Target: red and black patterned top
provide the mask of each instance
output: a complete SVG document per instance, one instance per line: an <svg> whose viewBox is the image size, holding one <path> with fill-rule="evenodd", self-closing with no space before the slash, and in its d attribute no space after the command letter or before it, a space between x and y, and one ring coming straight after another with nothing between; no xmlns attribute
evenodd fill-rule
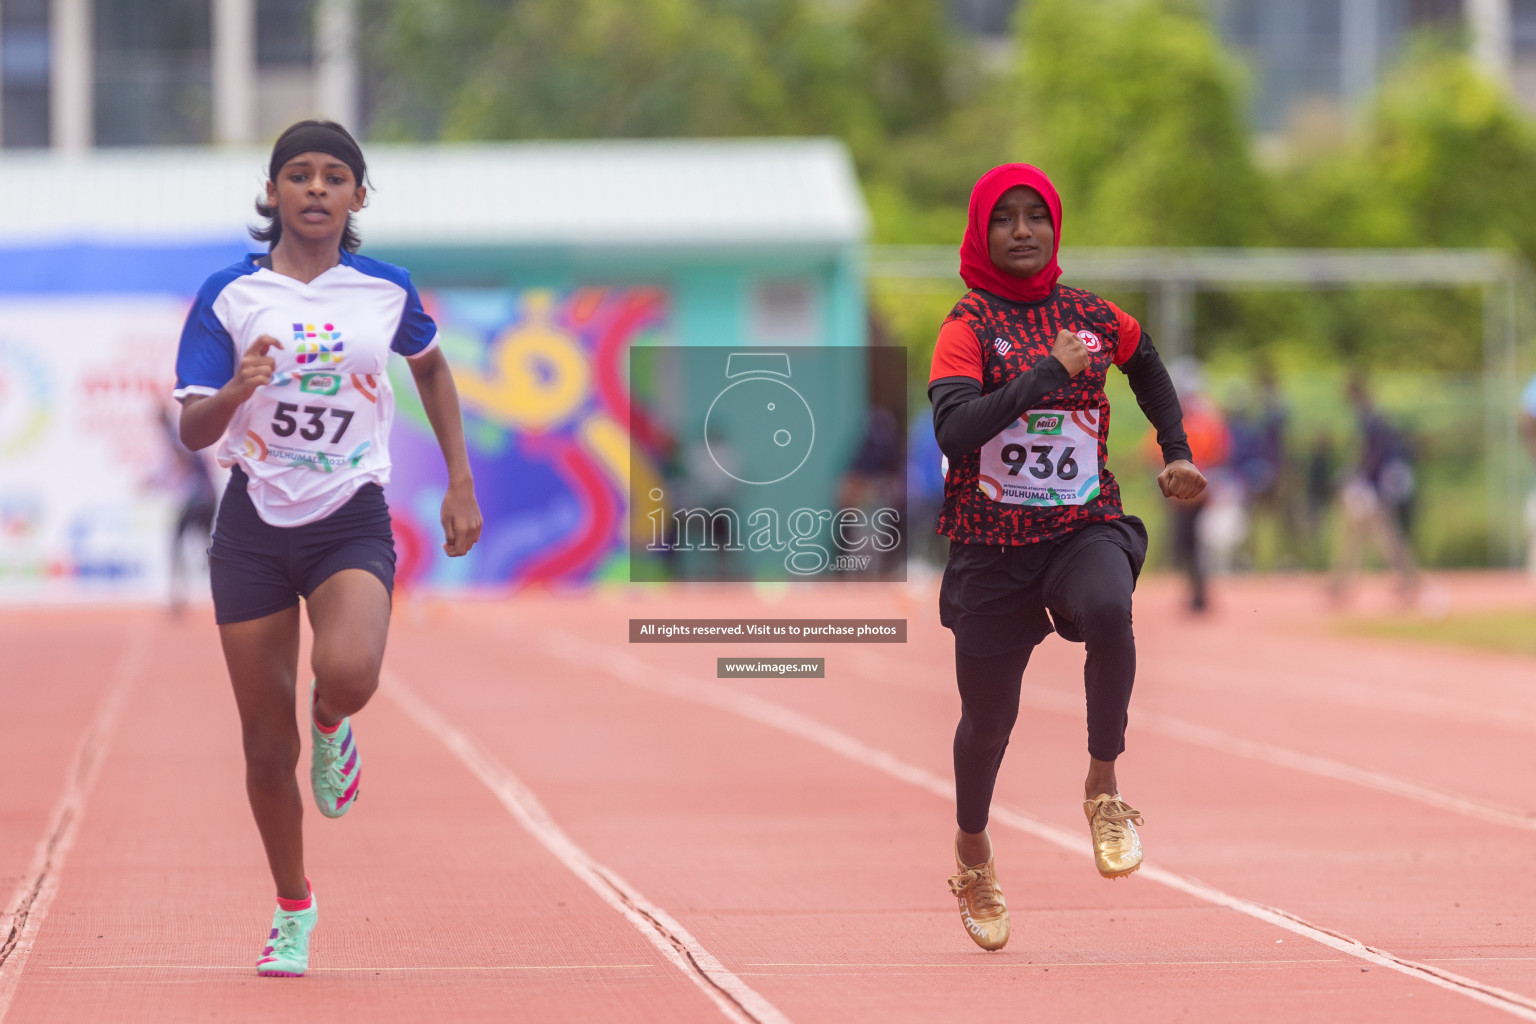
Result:
<svg viewBox="0 0 1536 1024"><path fill-rule="evenodd" d="M1007 426L973 450L951 454L938 532L960 542L1023 545L1058 540L1089 524L1123 518L1118 486L1106 463L1110 408L1104 388L1109 366L1125 364L1137 351L1143 334L1137 321L1108 301L1084 290L1061 286L1037 304L1013 302L983 291L971 290L958 302L941 328L930 377L930 388L943 381L979 382L982 396L993 394L1021 375L1030 374L1039 382L1026 392L1028 409L1011 409L1002 414ZM1074 378L1049 354L1061 329L1076 332L1090 351L1089 366Z"/></svg>

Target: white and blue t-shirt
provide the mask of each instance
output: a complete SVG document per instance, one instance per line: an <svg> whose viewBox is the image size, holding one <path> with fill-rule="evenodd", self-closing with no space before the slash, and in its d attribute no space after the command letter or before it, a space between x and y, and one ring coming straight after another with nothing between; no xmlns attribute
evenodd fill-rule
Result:
<svg viewBox="0 0 1536 1024"><path fill-rule="evenodd" d="M340 508L367 482L388 483L390 468L388 445L394 401L385 367L391 350L412 359L428 352L436 345L437 332L404 268L343 251L340 263L307 284L258 265L258 253L207 278L188 315L178 350L176 397L213 394L230 381L244 352L259 336L270 335L282 343L266 353L277 361L274 377L236 410L216 455L221 466L239 465L251 480L248 493L260 517L271 525L289 527L317 521Z"/></svg>

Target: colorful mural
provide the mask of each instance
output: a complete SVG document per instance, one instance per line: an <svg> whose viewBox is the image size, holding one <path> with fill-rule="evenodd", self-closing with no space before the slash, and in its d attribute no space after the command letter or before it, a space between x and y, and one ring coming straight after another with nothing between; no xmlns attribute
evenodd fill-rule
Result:
<svg viewBox="0 0 1536 1024"><path fill-rule="evenodd" d="M390 361L398 409L391 446L395 470L387 491L395 522L401 587L496 589L550 581L579 582L627 577L626 529L629 447L629 394L626 371L630 346L668 340L670 316L668 296L658 287L553 289L444 290L422 296L440 329L441 344L454 369L485 530L479 545L468 558L450 559L442 553L439 510L446 483L442 460L404 360Z"/></svg>

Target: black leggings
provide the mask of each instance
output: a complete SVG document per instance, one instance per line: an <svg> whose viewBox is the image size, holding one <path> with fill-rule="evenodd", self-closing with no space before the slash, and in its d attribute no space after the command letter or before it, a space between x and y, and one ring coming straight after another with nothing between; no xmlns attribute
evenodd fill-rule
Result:
<svg viewBox="0 0 1536 1024"><path fill-rule="evenodd" d="M1086 643L1085 681L1089 754L1097 760L1112 761L1123 752L1128 705L1135 676L1135 654L1131 607L1135 576L1127 552L1112 542L1087 543L1071 551L1069 563L1046 575L1041 598L1059 627L1066 626ZM985 829L996 776L1018 713L1022 675L1034 645L983 657L962 652L957 642L956 669L963 710L953 743L958 826L969 834Z"/></svg>

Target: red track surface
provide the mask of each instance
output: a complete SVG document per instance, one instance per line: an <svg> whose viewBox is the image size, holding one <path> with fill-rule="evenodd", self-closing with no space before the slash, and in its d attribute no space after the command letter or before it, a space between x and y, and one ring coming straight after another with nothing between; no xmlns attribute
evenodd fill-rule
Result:
<svg viewBox="0 0 1536 1024"><path fill-rule="evenodd" d="M1048 640L1027 675L1024 708L998 787L993 835L1013 917L1013 942L1000 954L983 954L965 936L944 883L950 866L949 744L957 711L949 643L926 588L646 590L402 608L393 631L384 693L358 718L367 796L340 822L308 815L309 866L322 912L308 979L257 979L252 966L271 912L271 887L244 800L236 718L209 616L175 622L154 611L5 610L0 624L0 944L20 907L28 916L0 970L0 1017L5 1023L218 1020L837 1021L1065 1020L1422 1021L1536 1020L1536 663L1523 659L1350 638L1333 631L1310 581L1230 583L1218 616L1194 623L1178 614L1173 587L1153 580L1138 598L1140 670L1120 777L1125 796L1146 814L1147 869L1125 882L1106 883L1092 871L1078 797L1084 763L1080 647ZM628 617L907 617L907 645L627 645ZM719 655L826 656L823 680L717 681ZM1447 583L1460 605L1536 600L1519 579L1486 576Z"/></svg>

